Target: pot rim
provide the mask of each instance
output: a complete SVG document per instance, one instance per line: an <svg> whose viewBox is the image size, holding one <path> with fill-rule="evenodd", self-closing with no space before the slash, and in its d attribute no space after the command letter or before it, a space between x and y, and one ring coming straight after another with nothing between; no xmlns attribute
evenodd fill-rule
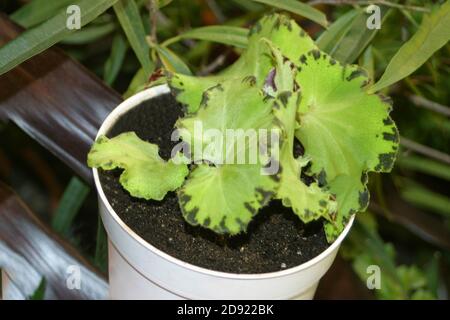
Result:
<svg viewBox="0 0 450 320"><path fill-rule="evenodd" d="M242 274L225 272L213 270L191 264L174 257L157 248L143 239L122 221L110 204L104 192L99 179L98 169L94 168L92 170L97 191L108 212L119 226L141 246L162 258L183 268L189 269L196 272L211 276L232 279L253 280L275 278L285 276L305 270L320 262L327 256L333 253L339 246L348 233L353 223L355 215L351 216L345 228L336 240L326 249L318 255L311 259L297 266L284 270L266 273L250 274ZM105 134L116 122L121 116L141 103L162 94L171 93L167 83L149 88L134 95L120 103L105 119L98 132L96 139L101 135Z"/></svg>

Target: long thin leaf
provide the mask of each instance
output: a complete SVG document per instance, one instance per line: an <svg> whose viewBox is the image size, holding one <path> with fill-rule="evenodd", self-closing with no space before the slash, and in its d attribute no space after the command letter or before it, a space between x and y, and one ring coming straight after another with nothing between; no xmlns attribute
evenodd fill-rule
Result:
<svg viewBox="0 0 450 320"><path fill-rule="evenodd" d="M31 296L27 299L30 300L44 300L45 298L46 284L46 280L43 276L38 286Z"/></svg>
<svg viewBox="0 0 450 320"><path fill-rule="evenodd" d="M58 207L55 215L52 221L52 226L54 230L64 235L69 235L71 226L74 219L89 192L89 187L76 177L73 177L70 182L65 191Z"/></svg>
<svg viewBox="0 0 450 320"><path fill-rule="evenodd" d="M264 6L258 3L255 3L251 1L245 0L231 0L233 3L246 11L253 12L259 12L263 10L264 8Z"/></svg>
<svg viewBox="0 0 450 320"><path fill-rule="evenodd" d="M15 22L26 28L30 28L39 24L53 16L62 8L66 7L74 3L74 0L33 0L21 7L9 17Z"/></svg>
<svg viewBox="0 0 450 320"><path fill-rule="evenodd" d="M237 27L229 26L225 26L221 25L219 26L209 26L192 29L183 33L176 37L178 41L178 39L188 39L186 38L211 41L231 45L242 48L246 48L248 42L247 38L249 29Z"/></svg>
<svg viewBox="0 0 450 320"><path fill-rule="evenodd" d="M294 0L251 0L253 1L265 4L281 9L286 10L309 19L325 27L329 25L325 14L311 6L302 2Z"/></svg>
<svg viewBox="0 0 450 320"><path fill-rule="evenodd" d="M121 68L127 51L128 45L124 37L121 33L117 33L114 37L112 44L111 54L105 64L104 79L107 84L112 85L114 82Z"/></svg>
<svg viewBox="0 0 450 320"><path fill-rule="evenodd" d="M440 8L429 15L425 15L421 25L416 33L412 36L410 40L403 45L391 60L381 78L369 91L374 92L380 90L408 76L416 70L430 58L433 54L447 43L450 39L450 1L446 1Z"/></svg>
<svg viewBox="0 0 450 320"><path fill-rule="evenodd" d="M375 65L373 53L373 46L369 45L361 56L359 60L359 65L365 69L367 71L369 79L373 80L375 71Z"/></svg>
<svg viewBox="0 0 450 320"><path fill-rule="evenodd" d="M114 23L109 23L98 25L92 25L87 26L76 32L72 34L65 39L61 41L61 43L75 45L80 45L90 43L107 35L114 31L115 27Z"/></svg>
<svg viewBox="0 0 450 320"><path fill-rule="evenodd" d="M161 61L166 69L174 72L189 75L193 74L192 73L187 65L183 62L181 58L177 56L174 52L169 49L165 47L157 46L155 46L155 48Z"/></svg>
<svg viewBox="0 0 450 320"><path fill-rule="evenodd" d="M68 16L65 9L60 11L57 15L48 20L37 27L25 32L15 39L9 42L0 49L0 75L12 69L21 63L41 52L62 40L74 32L74 30L69 30L66 26ZM98 0L94 1L90 0L74 0L73 4L79 6L81 11L81 26L85 25L97 17L114 4L118 0Z"/></svg>
<svg viewBox="0 0 450 320"><path fill-rule="evenodd" d="M336 39L338 46L333 50L332 56L336 59L344 63L354 63L355 61L372 41L379 29L368 29L366 25L368 17L364 10L358 10L358 15L352 20L350 28L346 31L345 37L341 37L341 39ZM381 25L385 20L391 10L381 6Z"/></svg>
<svg viewBox="0 0 450 320"><path fill-rule="evenodd" d="M395 262L389 253L385 248L385 244L376 230L371 230L370 227L363 223L361 219L356 219L353 227L354 231L353 232L360 240L364 247L366 252L371 255L380 266L384 272L385 275L389 277L396 282L400 282L396 269Z"/></svg>
<svg viewBox="0 0 450 320"><path fill-rule="evenodd" d="M419 156L409 155L410 156L400 157L397 160L397 164L402 168L408 169L427 174L443 179L450 181L450 167L447 165L441 163L434 160Z"/></svg>
<svg viewBox="0 0 450 320"><path fill-rule="evenodd" d="M134 0L118 0L114 6L114 10L125 33L131 46L144 70L147 76L150 76L154 69L154 65L150 58L149 50L149 46L145 38L146 36L144 26L139 11L139 9Z"/></svg>
<svg viewBox="0 0 450 320"><path fill-rule="evenodd" d="M149 79L145 74L144 69L140 68L133 77L126 92L123 95L125 99L126 99L133 95L139 91L144 87L146 83Z"/></svg>
<svg viewBox="0 0 450 320"><path fill-rule="evenodd" d="M317 40L316 42L319 48L324 51L331 55L333 54L337 47L339 43L347 33L352 25L353 20L360 14L360 11L355 9L356 10L352 10L338 18L335 22L330 25L327 30L324 31Z"/></svg>
<svg viewBox="0 0 450 320"><path fill-rule="evenodd" d="M450 218L450 199L444 195L436 193L419 184L416 183L411 180L405 180L405 184L401 191L401 196L407 201L413 204L418 207L426 209L442 215L447 218Z"/></svg>
<svg viewBox="0 0 450 320"><path fill-rule="evenodd" d="M96 245L94 258L94 262L97 267L102 271L106 273L107 271L107 256L108 248L106 232L103 226L100 216L98 216L98 220L96 240Z"/></svg>

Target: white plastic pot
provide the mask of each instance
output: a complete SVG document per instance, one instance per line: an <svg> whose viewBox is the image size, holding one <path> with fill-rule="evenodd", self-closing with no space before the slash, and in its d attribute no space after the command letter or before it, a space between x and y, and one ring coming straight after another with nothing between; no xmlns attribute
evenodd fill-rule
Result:
<svg viewBox="0 0 450 320"><path fill-rule="evenodd" d="M321 278L330 267L334 260L341 243L349 231L353 222L353 216L345 229L335 242L322 253L309 261L296 267L281 271L262 274L237 274L214 271L189 264L167 254L145 241L126 225L113 210L102 189L99 178L98 172L95 168L93 172L99 200L99 208L101 216L109 237L109 272L110 298L115 299L312 299ZM100 129L98 135L106 134L120 116L141 103L152 98L169 92L167 85L161 85L144 91L128 99L119 105L107 118Z"/></svg>

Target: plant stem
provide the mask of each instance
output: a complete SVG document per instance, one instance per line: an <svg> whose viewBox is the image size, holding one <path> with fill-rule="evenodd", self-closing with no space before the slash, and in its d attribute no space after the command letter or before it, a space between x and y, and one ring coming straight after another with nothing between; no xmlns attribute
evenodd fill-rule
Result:
<svg viewBox="0 0 450 320"><path fill-rule="evenodd" d="M151 36L150 34L151 39L154 44L157 44L157 11L158 9L157 0L150 0L149 3L150 22L151 30Z"/></svg>

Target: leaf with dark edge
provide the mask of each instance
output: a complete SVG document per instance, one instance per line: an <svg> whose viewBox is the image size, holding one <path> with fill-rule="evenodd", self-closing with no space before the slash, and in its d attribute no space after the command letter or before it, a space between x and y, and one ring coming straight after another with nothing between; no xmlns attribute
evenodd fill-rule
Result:
<svg viewBox="0 0 450 320"><path fill-rule="evenodd" d="M189 172L187 165L183 163L178 163L174 158L166 162L158 154L159 149L157 145L149 143L140 139L134 132L127 132L111 139L104 136L98 138L88 155L88 164L90 167L101 168L104 170L111 170L117 168L125 169L120 178L120 183L132 196L147 199L162 200L167 192L175 190L183 184L185 178Z"/></svg>
<svg viewBox="0 0 450 320"><path fill-rule="evenodd" d="M290 61L285 59L279 50L269 43L276 65L274 81L274 88L276 97L273 102L273 112L283 130L282 136L283 142L281 148L279 161L281 166L280 185L277 191L276 198L281 199L284 206L291 207L297 216L305 223L322 218L332 222L336 209L336 204L329 193L319 187L317 182L313 182L307 186L301 179L302 168L310 161L302 156L295 158L293 152L294 148L295 130L297 126L296 117L298 106L301 100L300 88L294 83L295 71L295 65Z"/></svg>
<svg viewBox="0 0 450 320"><path fill-rule="evenodd" d="M236 234L246 230L248 223L261 207L268 203L275 193L278 183L278 171L271 174L266 170L271 150L270 141L261 144L261 135L259 130L264 129L268 134L270 129L275 128L270 102L264 99L263 93L248 79L226 81L204 92L201 106L197 112L181 119L177 123L182 139L190 144L193 161L198 163L179 192L180 207L186 220L193 225L199 224L218 233ZM218 136L207 136L203 133L216 129ZM265 156L260 154L261 148L269 152ZM233 136L228 135L233 128ZM202 131L197 130L200 124Z"/></svg>
<svg viewBox="0 0 450 320"><path fill-rule="evenodd" d="M273 116L270 103L265 100L261 89L257 88L250 79L245 78L236 80L228 80L205 91L203 95L201 105L197 112L184 117L177 121L176 126L180 131L180 137L191 145L192 161L197 162L203 160L219 165L227 163L247 162L250 156L248 148L258 144L260 136L259 131L275 128ZM246 138L246 143L238 144L238 138ZM237 139L232 140L233 136L227 136L227 130L235 130L230 133ZM219 135L207 135L208 132L214 133L214 129ZM216 142L218 152L214 152ZM254 163L259 162L256 157Z"/></svg>
<svg viewBox="0 0 450 320"><path fill-rule="evenodd" d="M201 225L220 234L235 234L245 231L249 222L258 211L262 207L268 203L275 193L277 184L273 176L261 174L259 165L231 164L217 167L204 164L199 164L191 173L187 181L178 192L178 196L181 210L186 221L192 225Z"/></svg>
<svg viewBox="0 0 450 320"><path fill-rule="evenodd" d="M333 240L340 234L351 214L365 209L368 205L369 195L366 187L368 171L387 172L391 170L397 153L399 138L398 131L389 115L391 108L380 96L367 94L364 88L368 81L365 71L354 65L343 66L324 52L312 50L302 59L296 79L302 89L303 96L297 115L300 127L296 130L296 137L304 144L306 156L311 158L310 172L318 177L320 184L328 187L331 193L335 194L338 204L338 212L335 222L326 225L327 240Z"/></svg>
<svg viewBox="0 0 450 320"><path fill-rule="evenodd" d="M278 14L273 14L262 17L252 28L249 33L248 45L247 49L235 63L219 75L204 77L198 77L188 76L177 73L173 73L169 74L169 84L174 94L179 102L186 106L186 111L190 113L194 112L199 108L203 93L207 89L216 85L220 82L226 79L241 79L245 77L251 78L254 83L258 86L262 86L269 72L273 66L269 48L265 45L261 43L261 39L267 39L279 48L287 58L293 61L298 61L302 55L316 47L312 39L295 22L295 21L284 15Z"/></svg>

